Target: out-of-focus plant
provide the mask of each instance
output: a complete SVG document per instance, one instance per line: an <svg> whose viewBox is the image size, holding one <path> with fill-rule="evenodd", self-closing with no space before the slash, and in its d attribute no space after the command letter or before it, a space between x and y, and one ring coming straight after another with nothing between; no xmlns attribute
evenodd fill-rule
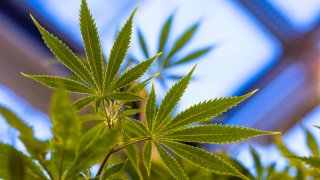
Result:
<svg viewBox="0 0 320 180"><path fill-rule="evenodd" d="M208 53L213 49L212 45L196 49L185 55L178 54L179 52L189 44L192 38L195 34L200 25L200 21L195 23L188 28L177 38L173 44L169 44L169 40L173 26L173 24L175 13L174 13L168 17L161 29L157 45L157 52L165 52L159 58L156 62L156 66L148 71L151 74L157 74L157 78L164 88L166 85L166 80L177 80L182 78L182 75L178 75L172 71L172 69L195 61ZM151 53L148 47L150 47L147 42L143 33L140 28L137 28L137 32L138 40L144 58L150 58ZM130 55L128 60L129 64L139 62L138 58L137 58L132 55Z"/></svg>
<svg viewBox="0 0 320 180"><path fill-rule="evenodd" d="M306 145L308 148L312 155L309 157L300 157L298 156L293 152L283 143L281 138L279 137L275 139L275 143L282 154L289 162L288 169L292 169L296 171L296 176L298 176L302 177L301 179L309 177L316 178L320 178L320 169L319 171L320 165L319 150L319 146L317 143L316 139L310 131L305 127L303 127L304 132L306 137Z"/></svg>
<svg viewBox="0 0 320 180"><path fill-rule="evenodd" d="M52 123L52 139L45 141L41 141L34 137L33 129L4 107L0 107L0 112L5 118L9 124L20 132L19 138L26 148L28 155L16 150L12 145L0 143L0 177L7 179L93 179L124 178L126 174L121 173L128 161L140 178L151 175L152 169L152 152L156 150L166 170L176 179L188 179L187 175L175 157L179 157L183 163L193 164L198 167L216 174L234 176L244 179L248 179L231 161L222 156L208 152L201 148L195 147L189 144L195 142L200 143L225 144L247 140L257 136L279 134L275 132L263 131L250 128L217 124L204 125L199 123L207 121L235 106L256 92L256 90L242 96L211 99L194 105L175 116L171 116L173 111L188 85L195 67L185 76L171 87L157 108L156 95L153 85L142 111L145 116L139 121L130 117L141 110L130 106L129 102L145 99L139 96L139 92L147 83L136 83L137 79L145 73L160 53L119 75L119 69L125 58L130 43L132 31L132 20L136 10L132 14L119 33L111 50L107 64L103 60L99 37L96 26L85 0L82 0L80 15L80 27L86 54L86 63L82 62L67 46L56 37L47 31L32 17L46 44L61 63L76 74L77 78L73 79L43 75L23 75L56 90L52 102L50 115ZM72 104L66 91L83 95L84 97ZM123 149L126 153L125 160L116 163L110 159L115 158ZM79 116L77 111L87 106L93 107L94 111L84 115ZM141 152L146 175L141 173L139 153ZM91 167L99 163L99 168L96 174L92 176ZM144 144L142 149L135 145L140 143ZM168 54L172 57L176 50ZM173 49L181 49L179 45Z"/></svg>
<svg viewBox="0 0 320 180"><path fill-rule="evenodd" d="M316 179L320 178L320 173L319 146L317 143L316 139L310 131L306 127L302 127L306 138L305 141L308 148L312 155L308 157L299 157L286 146L283 142L281 137L276 137L274 142L278 150L282 155L282 157L288 161L288 164L280 170L276 170L277 161L265 166L262 164L261 159L258 152L251 146L250 149L251 154L254 164L254 168L255 174L251 175L251 179L264 180L275 180L282 179L295 180ZM318 126L315 127L319 128Z"/></svg>

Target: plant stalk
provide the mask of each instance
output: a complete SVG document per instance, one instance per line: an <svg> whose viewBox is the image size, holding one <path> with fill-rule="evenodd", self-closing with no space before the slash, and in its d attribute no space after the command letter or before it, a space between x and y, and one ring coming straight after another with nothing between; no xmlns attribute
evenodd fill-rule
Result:
<svg viewBox="0 0 320 180"><path fill-rule="evenodd" d="M96 175L96 178L101 175L102 172L108 160L112 154L121 150L131 145L141 142L148 140L151 140L151 137L146 137L148 138L145 138L137 140L124 144L123 145L118 147L119 148L114 148L109 151L104 158L102 162Z"/></svg>
<svg viewBox="0 0 320 180"><path fill-rule="evenodd" d="M107 111L104 100L102 98L102 104L105 114L107 122L109 129L111 129L111 127L110 120L108 118Z"/></svg>

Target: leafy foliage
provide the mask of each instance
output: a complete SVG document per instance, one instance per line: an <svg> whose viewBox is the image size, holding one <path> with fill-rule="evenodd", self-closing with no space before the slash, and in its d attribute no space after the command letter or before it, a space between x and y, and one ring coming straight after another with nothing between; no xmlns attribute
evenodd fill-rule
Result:
<svg viewBox="0 0 320 180"><path fill-rule="evenodd" d="M308 157L301 157L297 156L294 152L289 149L279 136L274 141L276 146L283 156L282 158L286 159L289 163L284 167L280 170L276 170L277 161L265 166L261 161L259 153L251 146L251 153L254 163L256 174L253 179L265 179L269 180L284 179L319 179L319 163L320 163L318 154L318 150L319 146L317 143L315 136L311 133L309 129L303 126L301 127L304 132L306 145L312 155Z"/></svg>
<svg viewBox="0 0 320 180"><path fill-rule="evenodd" d="M208 152L203 149L184 143L186 142L224 144L243 141L257 136L278 134L278 133L242 127L215 124L203 125L203 123L237 105L256 92L256 90L243 96L212 99L195 105L174 116L173 112L189 83L195 68L170 88L158 108L156 101L156 94L153 85L144 107L136 109L130 102L144 99L138 92L145 87L152 77L141 83L135 81L144 74L155 60L161 53L149 58L146 44L142 43L145 54L149 59L139 64L120 75L119 70L126 56L131 40L133 18L137 9L135 9L117 36L107 62L105 62L103 57L97 28L85 0L82 0L80 15L80 27L86 55L85 63L78 57L62 42L43 28L35 19L31 17L41 34L46 44L59 61L72 71L78 78L74 79L43 75L23 75L56 90L53 96L50 113L53 137L47 141L41 141L34 137L33 130L10 111L4 107L0 107L0 112L11 126L17 129L20 133L19 137L25 146L30 156L16 150L10 145L0 144L0 166L8 168L0 171L0 177L19 179L32 179L36 177L42 179L95 179L120 178L122 169L127 167L132 170L137 178L143 179L145 170L150 177L153 173L153 151L156 150L164 163L163 167L176 179L189 179L181 164L186 161L202 169L216 174L233 176L244 179L249 179L242 173L243 167L238 171L239 164L229 158ZM194 53L181 60L174 63L170 60L190 41L199 24L197 22L181 36L166 55L161 67L168 67L189 62L207 51ZM164 25L161 35L159 50L165 50L173 16ZM110 166L110 158L122 150L126 150L125 159ZM67 92L84 94L82 98L72 103ZM92 104L93 110L82 116L78 115L78 110ZM97 164L101 164L94 178L91 174L90 168ZM131 117L140 112L144 112L139 121ZM141 157L139 145L144 142ZM140 41L144 42L142 34L139 34ZM141 168L140 162L141 158L145 168Z"/></svg>
<svg viewBox="0 0 320 180"><path fill-rule="evenodd" d="M161 29L157 46L157 52L165 52L159 59L157 66L153 71L151 69L150 73L153 74L158 72L160 73L157 78L164 87L166 87L166 82L164 81L168 79L175 80L182 78L182 75L176 75L172 74L169 70L178 66L184 65L193 62L207 54L213 49L213 46L208 46L197 49L186 55L180 55L179 53L182 49L186 47L191 40L195 34L200 25L200 22L196 22L184 31L176 40L173 44L168 44L168 40L169 40L175 13L172 13L167 19ZM148 48L147 42L140 28L137 29L138 40L142 53L145 58L150 58L150 52ZM135 62L139 62L135 56L131 55L129 64Z"/></svg>
<svg viewBox="0 0 320 180"><path fill-rule="evenodd" d="M132 14L119 33L111 51L109 59L107 63L104 62L97 28L87 5L86 1L82 1L80 13L80 27L86 53L87 66L62 42L56 37L47 31L31 16L32 19L39 30L46 44L59 61L76 74L79 80L73 80L68 78L64 78L44 75L32 75L22 74L25 76L35 80L51 88L55 89L59 87L58 81L63 83L66 89L71 92L85 94L89 97L76 102L76 106L79 110L90 104L109 102L111 100L119 100L134 101L142 99L137 93L130 92L130 88L124 88L130 86L133 82L143 75L155 60L161 53L139 64L126 72L119 79L118 76L120 67L128 50L132 32L132 20L136 11L135 9Z"/></svg>
<svg viewBox="0 0 320 180"><path fill-rule="evenodd" d="M4 107L0 107L0 111L10 125L16 128L20 133L20 139L27 148L27 150L31 157L39 163L39 165L34 163L29 157L16 150L11 146L6 144L1 144L1 154L4 156L0 159L5 163L11 163L10 154L8 159L9 150L19 154L21 160L16 160L13 162L24 162L24 172L26 175L30 175L30 177L42 177L39 179L56 179L67 178L78 176L80 172L85 170L95 164L101 157L107 149L112 147L119 135L120 127L116 127L111 130L108 129L105 124L100 124L85 133L81 131L83 125L79 119L75 109L71 103L65 91L59 90L54 94L52 102L51 111L52 128L53 138L48 142L39 140L34 137L32 129L10 111ZM6 177L6 175L1 172L0 177ZM49 177L43 175L44 170ZM50 159L45 158L50 153ZM111 141L104 141L107 137ZM25 178L29 180L33 178Z"/></svg>
<svg viewBox="0 0 320 180"><path fill-rule="evenodd" d="M238 176L244 178L246 178L231 165L218 156L214 155L203 150L186 144L181 143L181 141L220 144L224 143L237 142L257 136L275 134L274 132L261 131L248 128L243 128L224 125L194 125L207 119L217 115L242 101L254 93L250 93L242 97L236 97L224 98L227 99L224 103L220 103L218 109L211 109L210 104L206 106L201 103L192 107L195 109L205 109L211 111L203 113L199 110L195 111L188 109L171 119L171 114L186 88L189 83L191 75L194 70L194 67L188 75L183 78L172 87L165 96L158 109L155 108L155 93L153 87L148 98L145 109L146 109L146 122L142 124L136 125L138 123L134 123L136 131L142 131L147 140L152 142L156 147L162 159L172 175L173 176L178 179L186 176L185 174L179 165L173 158L167 150L171 150L178 156L191 162L198 166L216 173L221 174ZM144 153L146 157L150 152L150 148L144 148ZM189 119L189 115L199 113L201 114L195 117L191 117L192 120ZM172 121L175 124L181 124L183 125L172 127ZM182 117L185 118L176 118L186 113L190 114ZM188 121L184 120L188 117ZM147 144L144 146L151 146Z"/></svg>

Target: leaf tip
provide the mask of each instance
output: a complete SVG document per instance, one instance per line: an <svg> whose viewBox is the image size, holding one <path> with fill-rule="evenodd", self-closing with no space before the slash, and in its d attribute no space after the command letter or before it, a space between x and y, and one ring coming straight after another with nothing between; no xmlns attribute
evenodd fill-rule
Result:
<svg viewBox="0 0 320 180"><path fill-rule="evenodd" d="M159 71L157 74L156 72L153 76L155 77L159 77L160 75Z"/></svg>
<svg viewBox="0 0 320 180"><path fill-rule="evenodd" d="M19 73L25 77L29 77L28 78L31 76L22 72Z"/></svg>
<svg viewBox="0 0 320 180"><path fill-rule="evenodd" d="M282 132L270 132L271 135L282 135Z"/></svg>
<svg viewBox="0 0 320 180"><path fill-rule="evenodd" d="M160 52L157 54L156 55L157 58L161 56L163 53L164 52Z"/></svg>

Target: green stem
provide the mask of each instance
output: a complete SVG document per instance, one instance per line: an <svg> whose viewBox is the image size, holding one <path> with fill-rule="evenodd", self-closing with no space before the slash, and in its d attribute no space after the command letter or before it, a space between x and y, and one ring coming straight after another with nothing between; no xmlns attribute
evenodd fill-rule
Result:
<svg viewBox="0 0 320 180"><path fill-rule="evenodd" d="M105 114L107 122L109 129L111 129L111 126L110 121L108 117L106 108L105 103L103 98L102 100L102 104Z"/></svg>
<svg viewBox="0 0 320 180"><path fill-rule="evenodd" d="M126 143L122 145L117 148L114 148L109 151L104 158L102 162L96 175L96 178L101 175L102 172L108 160L112 154L121 150L129 146L137 143L140 142L148 140L151 140L151 137L147 137L145 138L140 139L130 142Z"/></svg>

